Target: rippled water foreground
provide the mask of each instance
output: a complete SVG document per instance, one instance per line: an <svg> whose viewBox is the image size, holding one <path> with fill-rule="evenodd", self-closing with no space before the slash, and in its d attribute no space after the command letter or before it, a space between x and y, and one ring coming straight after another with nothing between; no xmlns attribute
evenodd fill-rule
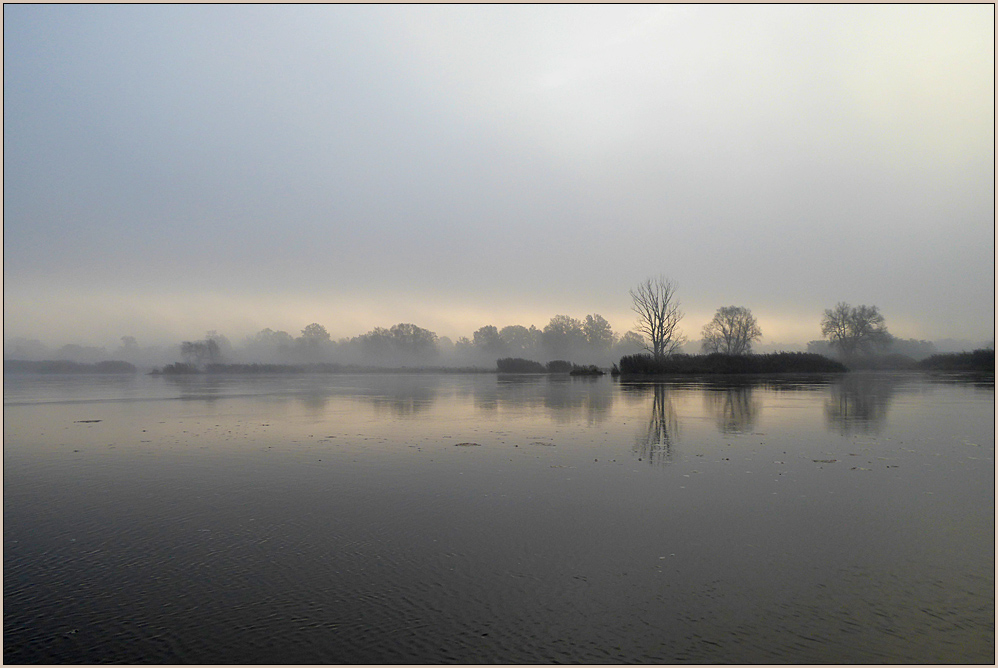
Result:
<svg viewBox="0 0 998 668"><path fill-rule="evenodd" d="M274 377L4 377L4 662L309 663L731 663L992 663L995 655L994 381L907 375L874 375L659 384L565 377L413 374Z"/></svg>

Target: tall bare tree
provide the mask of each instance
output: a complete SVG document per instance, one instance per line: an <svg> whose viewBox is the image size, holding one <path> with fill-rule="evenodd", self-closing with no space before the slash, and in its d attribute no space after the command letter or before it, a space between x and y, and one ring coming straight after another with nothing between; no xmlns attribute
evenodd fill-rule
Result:
<svg viewBox="0 0 998 668"><path fill-rule="evenodd" d="M751 345L753 341L761 337L761 331L755 318L749 309L744 307L729 306L719 308L712 319L702 330L703 341L702 350L707 353L713 353L718 352L733 355L742 355L751 353Z"/></svg>
<svg viewBox="0 0 998 668"><path fill-rule="evenodd" d="M661 275L657 278L646 280L630 291L633 304L632 308L638 315L637 330L649 343L645 346L655 359L661 359L678 351L686 339L678 330L678 324L684 315L679 309L680 304L674 283Z"/></svg>

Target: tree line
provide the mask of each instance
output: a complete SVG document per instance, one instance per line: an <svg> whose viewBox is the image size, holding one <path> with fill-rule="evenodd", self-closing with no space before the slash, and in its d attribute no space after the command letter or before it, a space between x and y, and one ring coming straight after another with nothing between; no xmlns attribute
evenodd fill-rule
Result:
<svg viewBox="0 0 998 668"><path fill-rule="evenodd" d="M399 323L389 328L377 327L364 334L334 341L324 326L315 322L305 326L297 338L282 330L265 329L248 338L238 351L222 336L210 331L203 340L182 342L181 351L185 363L194 368L211 363L251 360L293 364L334 362L398 367L440 365L494 366L498 360L518 360L539 362L567 361L608 366L623 358L645 355L657 364L680 354L688 340L679 327L684 316L675 282L663 276L647 279L630 291L632 309L637 317L635 328L622 334L615 333L607 320L599 314L588 314L582 320L566 315L555 315L542 330L533 325L482 326L469 337L460 337L455 341L410 323ZM851 306L843 302L825 311L820 321L823 348L809 352L848 361L889 353L892 346L904 344L888 332L885 319L876 306ZM763 331L749 308L735 305L719 307L710 321L701 328L699 349L703 354L742 357L751 355L753 343L760 339ZM691 368L689 360L677 360L668 368ZM632 358L631 367L650 368L646 363ZM736 368L755 368L737 363Z"/></svg>
<svg viewBox="0 0 998 668"><path fill-rule="evenodd" d="M181 347L183 362L198 367L206 362L251 360L287 363L313 363L330 362L379 364L385 366L448 365L493 366L497 359L512 357L542 360L577 359L608 365L620 356L640 352L645 344L643 337L633 330L618 335L600 314L590 314L580 319L565 315L555 315L542 330L533 325L482 326L469 336L453 340L411 323L400 323L388 328L377 327L361 335L333 340L325 327L318 323L308 324L297 337L286 331L267 328L249 337L237 349L223 336L210 331L203 340L182 342Z"/></svg>
<svg viewBox="0 0 998 668"><path fill-rule="evenodd" d="M647 279L629 291L636 320L633 329L617 334L602 315L594 313L581 318L556 314L541 330L533 325L485 325L456 341L411 323L400 323L390 327L377 327L361 335L333 340L327 329L316 321L305 326L296 337L285 330L263 329L236 346L216 331L208 331L202 339L183 341L178 348L182 363L193 369L221 363L321 364L325 363L356 364L389 367L431 366L471 366L491 369L499 359L522 359L545 363L558 360L608 367L623 357L644 354L659 362L691 349L680 325L684 317L675 282L663 276ZM885 319L876 306L840 304L824 311L819 324L824 339L808 343L807 352L854 362L892 354L918 360L937 353L931 342L899 339L889 333ZM750 356L753 345L763 334L749 307L732 305L719 307L711 320L700 329L699 352L732 356ZM59 350L59 359L93 362L110 357L101 349L68 345ZM15 341L15 348L28 353L9 355L5 341L5 359L41 359L38 341ZM141 353L135 338L126 335L113 358L138 361Z"/></svg>

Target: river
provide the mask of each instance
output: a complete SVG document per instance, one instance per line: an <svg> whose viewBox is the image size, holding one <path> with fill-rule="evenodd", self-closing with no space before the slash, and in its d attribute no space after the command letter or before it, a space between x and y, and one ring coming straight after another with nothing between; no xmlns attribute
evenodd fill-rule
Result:
<svg viewBox="0 0 998 668"><path fill-rule="evenodd" d="M5 375L4 381L4 663L993 663L995 654L995 413L993 376L864 373L640 382L562 376L413 374L161 377Z"/></svg>

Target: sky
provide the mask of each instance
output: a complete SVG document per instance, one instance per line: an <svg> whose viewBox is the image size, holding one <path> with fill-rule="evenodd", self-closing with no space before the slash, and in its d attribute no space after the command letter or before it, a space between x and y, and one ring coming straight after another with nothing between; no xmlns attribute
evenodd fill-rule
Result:
<svg viewBox="0 0 998 668"><path fill-rule="evenodd" d="M721 305L745 306L757 316L765 342L804 342L820 338L820 315L838 302L879 306L892 333L903 338L993 340L995 319L994 102L994 7L990 5L239 5L4 5L4 335L57 343L112 344L128 334L143 344L177 342L214 329L235 341L267 327L294 333L317 321L337 339L406 321L455 339L486 325L545 325L553 315L603 314L619 334L635 326L628 290L661 274L674 281L685 317L680 327L693 340Z"/></svg>

